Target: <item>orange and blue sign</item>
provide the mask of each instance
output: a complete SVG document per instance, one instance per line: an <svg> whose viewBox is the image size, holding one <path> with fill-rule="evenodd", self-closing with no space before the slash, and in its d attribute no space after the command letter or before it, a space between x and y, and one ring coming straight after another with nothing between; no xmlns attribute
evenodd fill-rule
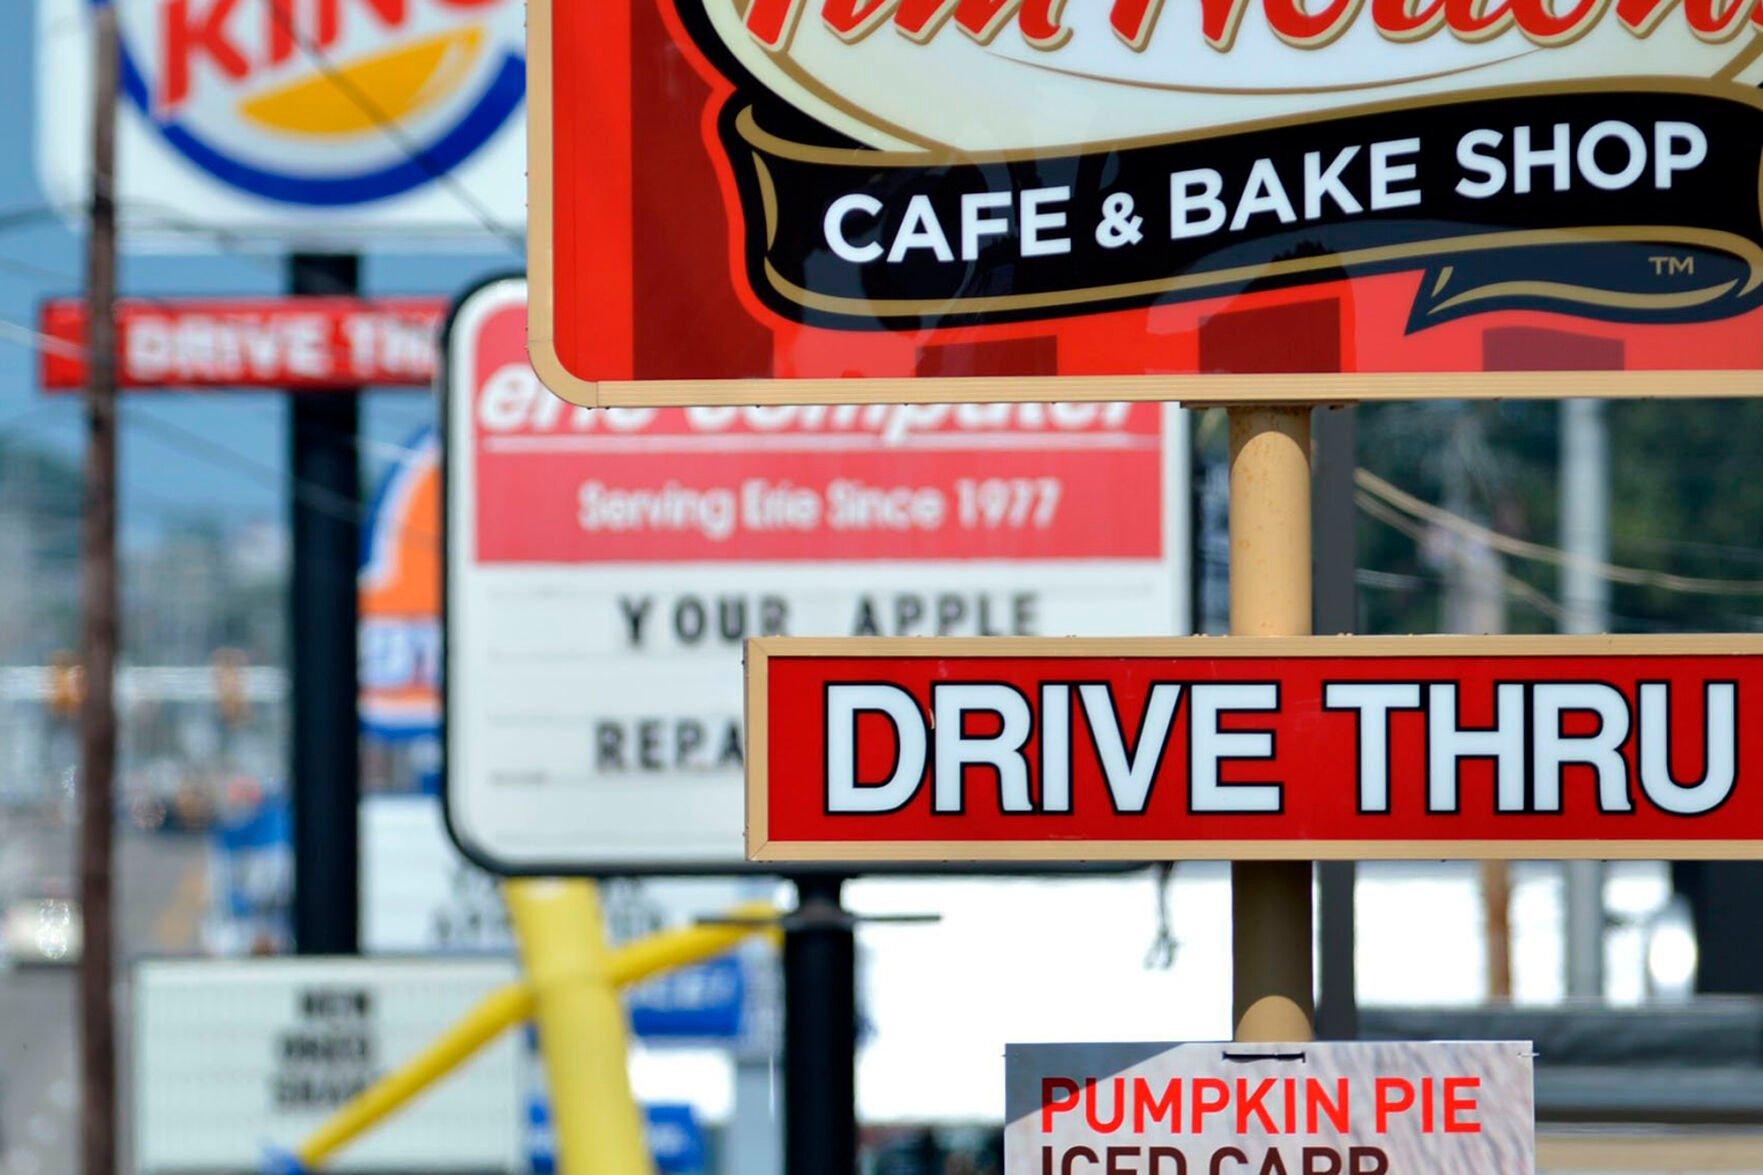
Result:
<svg viewBox="0 0 1763 1175"><path fill-rule="evenodd" d="M526 95L522 0L120 0L117 6L123 37L122 82L126 98L163 142L195 168L240 192L283 204L318 208L366 205L405 194L445 178L492 140L520 112Z"/></svg>
<svg viewBox="0 0 1763 1175"><path fill-rule="evenodd" d="M388 472L376 495L364 540L364 559L359 574L360 647L360 718L365 734L388 741L438 736L440 727L441 653L440 598L441 593L439 440L434 431L425 429L406 446L406 455Z"/></svg>

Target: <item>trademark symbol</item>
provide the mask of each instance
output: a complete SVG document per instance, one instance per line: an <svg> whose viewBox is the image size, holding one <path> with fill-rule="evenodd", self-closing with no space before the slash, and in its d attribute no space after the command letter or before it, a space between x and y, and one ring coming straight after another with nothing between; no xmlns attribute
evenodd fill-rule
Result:
<svg viewBox="0 0 1763 1175"><path fill-rule="evenodd" d="M1653 268L1655 275L1659 277L1685 275L1694 276L1694 256L1655 255L1648 258Z"/></svg>

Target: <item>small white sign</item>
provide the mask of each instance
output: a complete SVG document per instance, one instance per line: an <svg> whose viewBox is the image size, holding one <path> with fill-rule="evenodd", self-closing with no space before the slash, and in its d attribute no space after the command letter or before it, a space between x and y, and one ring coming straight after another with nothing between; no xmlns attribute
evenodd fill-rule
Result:
<svg viewBox="0 0 1763 1175"><path fill-rule="evenodd" d="M268 1149L292 1150L343 1104L386 1072L418 1053L490 991L518 978L512 960L409 961L327 958L146 962L136 969L135 1110L138 1168L145 1173L257 1171ZM339 1153L328 1169L344 1172L511 1172L523 1169L521 1126L524 1120L518 1032L508 1032L401 1112Z"/></svg>
<svg viewBox="0 0 1763 1175"><path fill-rule="evenodd" d="M496 878L463 859L446 835L438 799L424 795L379 795L363 797L360 810L362 950L369 954L456 954L513 952L513 938Z"/></svg>
<svg viewBox="0 0 1763 1175"><path fill-rule="evenodd" d="M1393 1175L1423 1171L1433 1175L1531 1175L1536 1168L1532 1045L1514 1042L1391 1043L1303 1044L1044 1044L1007 1046L1005 1175Z"/></svg>

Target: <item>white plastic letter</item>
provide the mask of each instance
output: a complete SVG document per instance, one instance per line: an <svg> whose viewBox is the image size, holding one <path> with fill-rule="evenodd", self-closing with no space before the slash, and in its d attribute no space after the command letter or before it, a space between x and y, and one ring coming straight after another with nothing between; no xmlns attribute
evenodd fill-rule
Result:
<svg viewBox="0 0 1763 1175"><path fill-rule="evenodd" d="M1214 169L1204 168L1171 173L1171 239L1179 239L1203 236L1216 232L1225 222L1227 214L1224 203L1219 198L1223 185L1222 175ZM1202 214L1198 220L1193 217L1196 212Z"/></svg>
<svg viewBox="0 0 1763 1175"><path fill-rule="evenodd" d="M1197 813L1273 813L1282 810L1284 790L1280 784L1226 784L1218 780L1222 760L1271 759L1274 752L1274 738L1270 731L1224 731L1218 721L1223 712L1278 710L1279 687L1272 683L1211 683L1191 685L1189 692L1191 733L1190 809Z"/></svg>
<svg viewBox="0 0 1763 1175"><path fill-rule="evenodd" d="M1459 810L1458 766L1462 759L1491 758L1496 761L1496 810L1504 813L1525 811L1525 686L1506 682L1495 686L1496 722L1491 730L1462 730L1458 725L1458 686L1453 683L1431 683L1427 692L1429 755L1428 772L1428 812L1453 814Z"/></svg>
<svg viewBox="0 0 1763 1175"><path fill-rule="evenodd" d="M898 810L914 797L922 781L926 760L926 733L923 713L909 692L900 687L886 684L832 684L826 693L827 811L834 813L884 813ZM884 715L894 727L898 745L897 759L889 778L880 784L860 784L857 780L857 715L868 712Z"/></svg>
<svg viewBox="0 0 1763 1175"><path fill-rule="evenodd" d="M856 264L871 262L881 257L884 251L879 241L859 246L851 243L846 233L846 222L853 213L862 213L872 217L879 215L883 207L880 200L862 193L853 193L838 198L829 206L824 223L825 237L834 254L843 260Z"/></svg>
<svg viewBox="0 0 1763 1175"><path fill-rule="evenodd" d="M1163 755L1183 688L1179 683L1159 682L1152 687L1136 741L1130 756L1109 685L1088 682L1079 687L1081 700L1113 804L1118 813L1139 813L1144 810Z"/></svg>
<svg viewBox="0 0 1763 1175"><path fill-rule="evenodd" d="M1628 767L1620 749L1630 732L1632 720L1626 699L1614 686L1593 682L1547 682L1532 686L1533 770L1534 807L1538 812L1560 812L1563 768L1568 764L1584 764L1595 768L1598 778L1598 803L1602 812L1630 812L1634 808L1628 785ZM1572 712L1596 713L1600 724L1596 734L1569 737L1561 733L1563 715Z"/></svg>
<svg viewBox="0 0 1763 1175"><path fill-rule="evenodd" d="M1343 682L1326 684L1324 704L1328 710L1356 710L1358 727L1358 810L1362 813L1387 813L1390 809L1388 755L1389 717L1393 711L1419 709L1422 704L1420 684L1411 682Z"/></svg>
<svg viewBox="0 0 1763 1175"><path fill-rule="evenodd" d="M1455 189L1459 195L1469 199L1485 199L1497 195L1505 186L1508 176L1504 162L1490 152L1499 146L1504 138L1503 133L1484 128L1468 132L1459 140L1456 159L1465 172L1478 173L1485 178L1471 179L1466 176L1458 181Z"/></svg>
<svg viewBox="0 0 1763 1175"><path fill-rule="evenodd" d="M935 768L933 812L958 814L964 810L964 776L967 765L987 766L997 770L1002 810L1009 812L1033 812L1027 761L1022 751L1030 736L1033 723L1029 702L1011 686L986 683L938 683L932 687L935 740ZM1001 719L1001 729L994 735L972 736L965 733L965 717L970 712L987 712Z"/></svg>
<svg viewBox="0 0 1763 1175"><path fill-rule="evenodd" d="M1642 786L1649 799L1661 809L1672 814L1690 816L1703 814L1720 806L1730 796L1736 781L1737 730L1736 717L1736 685L1731 682L1711 682L1706 686L1705 698L1703 778L1697 783L1682 783L1675 779L1671 766L1670 686L1655 681L1640 686L1640 729L1639 744Z"/></svg>
<svg viewBox="0 0 1763 1175"><path fill-rule="evenodd" d="M961 201L962 215L962 260L973 261L977 259L983 237L1004 235L1009 231L1009 217L986 216L981 213L1010 207L1012 198L1009 192L977 192L964 194Z"/></svg>
<svg viewBox="0 0 1763 1175"><path fill-rule="evenodd" d="M1677 121L1660 121L1655 127L1654 169L1656 187L1662 190L1671 189L1674 173L1693 169L1706 160L1708 149L1707 134L1696 124Z"/></svg>

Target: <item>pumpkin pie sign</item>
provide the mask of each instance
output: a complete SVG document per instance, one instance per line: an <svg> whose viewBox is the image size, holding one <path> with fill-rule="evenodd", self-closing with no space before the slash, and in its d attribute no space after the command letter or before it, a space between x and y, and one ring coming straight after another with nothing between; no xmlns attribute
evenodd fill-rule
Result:
<svg viewBox="0 0 1763 1175"><path fill-rule="evenodd" d="M1623 393L1611 371L1700 372L1699 392L1751 392L1763 362L1763 206L1763 12L1757 0L821 0L624 0L588 6L533 0L533 16L535 361L553 388L582 403L1057 398L1104 393L1222 401L1238 393L1216 375L1332 374L1281 397L1332 399L1420 392L1524 394L1513 375L1562 366L1599 369L1598 391ZM1222 316L1297 302L1320 303L1322 329L1268 332L1259 347L1209 347L1206 327ZM1556 377L1531 395L1589 390Z"/></svg>

